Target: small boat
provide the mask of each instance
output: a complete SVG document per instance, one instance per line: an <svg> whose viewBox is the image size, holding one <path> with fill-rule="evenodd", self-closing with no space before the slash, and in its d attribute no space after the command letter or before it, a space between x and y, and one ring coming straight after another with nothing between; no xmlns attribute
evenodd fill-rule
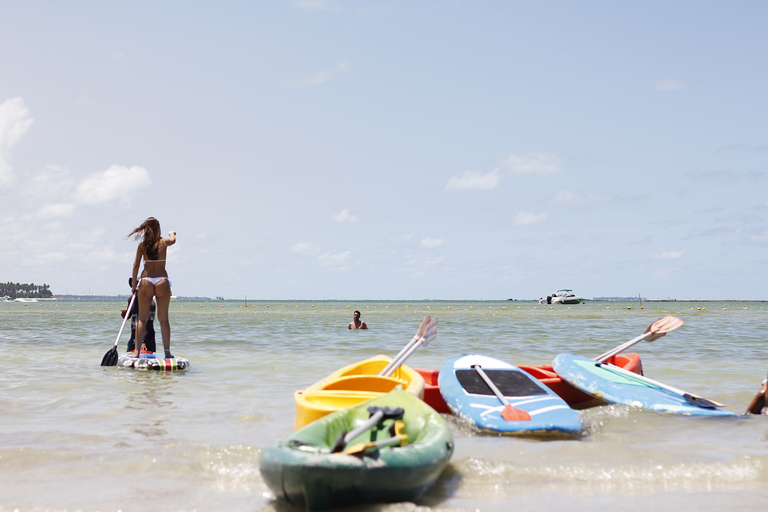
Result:
<svg viewBox="0 0 768 512"><path fill-rule="evenodd" d="M453 452L453 439L450 428L440 415L416 396L401 389L397 389L376 398L325 416L301 429L286 439L264 449L260 455L259 466L263 479L275 495L294 505L304 506L309 510L321 510L363 503L412 501L434 483L447 465Z"/></svg>
<svg viewBox="0 0 768 512"><path fill-rule="evenodd" d="M610 404L621 404L659 412L664 412L692 416L735 416L735 414L722 408L722 404L677 389L662 383L625 370L620 367L573 354L560 354L553 361L553 369L563 380L587 394L598 398Z"/></svg>
<svg viewBox="0 0 768 512"><path fill-rule="evenodd" d="M452 413L471 422L484 432L521 436L575 437L581 433L583 426L579 413L568 406L566 402L550 389L526 372L515 366L492 357L474 354L455 357L447 361L439 373L439 389Z"/></svg>
<svg viewBox="0 0 768 512"><path fill-rule="evenodd" d="M547 297L547 303L556 304L577 304L585 302L586 300L584 297L578 296L572 293L572 290L568 289L561 289L551 295Z"/></svg>
<svg viewBox="0 0 768 512"><path fill-rule="evenodd" d="M581 391L567 382L562 380L554 370L552 365L519 365L518 367L536 378L565 400L571 408L578 409L584 409L597 406L605 405L607 403L598 398ZM617 354L606 361L630 371L642 375L643 374L641 358L637 353Z"/></svg>
<svg viewBox="0 0 768 512"><path fill-rule="evenodd" d="M388 377L378 375L392 360L389 356L378 355L371 358L348 365L334 372L303 390L296 391L294 397L296 412L293 430L297 430L308 424L332 412L375 398L391 391L401 385L405 391L419 398L423 397L425 384L423 377L409 366L401 365Z"/></svg>
<svg viewBox="0 0 768 512"><path fill-rule="evenodd" d="M118 367L142 370L169 371L187 371L190 367L190 362L186 359L178 357L167 358L148 352L142 352L138 358L128 353L119 356L117 363Z"/></svg>

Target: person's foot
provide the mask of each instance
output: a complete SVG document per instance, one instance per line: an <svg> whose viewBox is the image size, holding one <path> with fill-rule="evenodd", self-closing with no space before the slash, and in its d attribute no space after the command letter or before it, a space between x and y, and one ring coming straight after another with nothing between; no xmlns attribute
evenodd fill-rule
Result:
<svg viewBox="0 0 768 512"><path fill-rule="evenodd" d="M165 351L165 358L170 359L174 358L170 351Z"/></svg>

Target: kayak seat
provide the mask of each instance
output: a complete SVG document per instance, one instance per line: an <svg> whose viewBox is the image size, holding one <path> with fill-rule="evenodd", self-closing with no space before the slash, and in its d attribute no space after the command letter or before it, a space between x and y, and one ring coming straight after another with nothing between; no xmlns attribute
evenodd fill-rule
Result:
<svg viewBox="0 0 768 512"><path fill-rule="evenodd" d="M400 379L375 375L352 375L337 379L323 386L322 390L332 390L367 391L381 393L387 393L393 390L396 386L400 385L407 389L409 383Z"/></svg>

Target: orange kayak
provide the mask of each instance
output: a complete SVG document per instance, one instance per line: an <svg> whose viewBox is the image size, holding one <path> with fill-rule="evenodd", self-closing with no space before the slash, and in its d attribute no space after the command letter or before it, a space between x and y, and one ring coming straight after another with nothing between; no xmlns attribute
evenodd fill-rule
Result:
<svg viewBox="0 0 768 512"><path fill-rule="evenodd" d="M575 409L583 409L606 404L604 402L584 393L563 380L555 373L551 364L549 365L517 366L543 383L567 402L569 406ZM450 414L449 409L439 390L438 383L439 370L420 368L414 368L423 378L425 383L423 400L438 412ZM634 353L620 354L606 360L606 361L643 376L642 364L639 354Z"/></svg>

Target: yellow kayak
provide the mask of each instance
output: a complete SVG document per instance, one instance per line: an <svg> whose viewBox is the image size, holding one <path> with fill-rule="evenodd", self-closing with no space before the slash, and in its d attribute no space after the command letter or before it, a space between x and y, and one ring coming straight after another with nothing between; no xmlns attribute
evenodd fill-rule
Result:
<svg viewBox="0 0 768 512"><path fill-rule="evenodd" d="M378 375L393 359L384 355L378 355L371 358L351 364L338 370L304 390L295 391L294 396L296 411L294 431L328 414L386 394L399 385L407 392L421 398L423 397L425 382L422 376L410 367L402 365L388 377Z"/></svg>

